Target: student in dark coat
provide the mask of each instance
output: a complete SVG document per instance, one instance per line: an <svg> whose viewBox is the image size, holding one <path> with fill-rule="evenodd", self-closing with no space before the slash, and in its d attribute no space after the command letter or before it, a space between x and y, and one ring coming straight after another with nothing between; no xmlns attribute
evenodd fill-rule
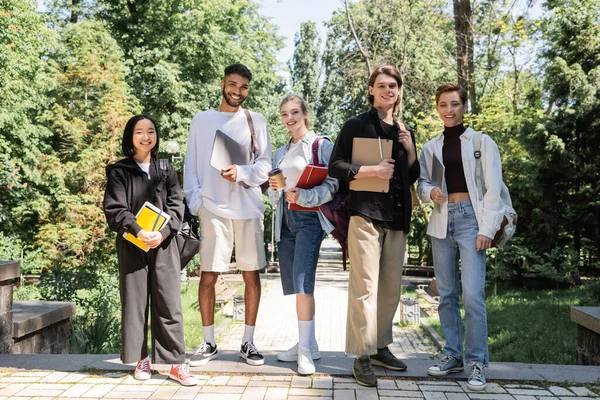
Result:
<svg viewBox="0 0 600 400"><path fill-rule="evenodd" d="M170 377L185 386L197 385L197 378L191 375L185 360L183 322L180 298L180 268L179 253L174 235L178 232L184 212L183 196L175 170L170 166L166 178L160 168L156 156L159 146L159 136L154 121L145 115L131 117L125 127L122 142L122 151L126 158L106 168L108 180L104 198L104 210L110 229L117 232L116 245L119 268L120 295L122 306L122 339L121 358L123 363L138 363L133 377L139 380L150 379L152 372L147 343L148 327L148 306L151 311L152 348L152 362L172 365ZM135 216L146 200L170 216L170 220L159 232L143 231L136 221ZM130 233L136 236L150 249L146 252L124 238L124 233Z"/></svg>
<svg viewBox="0 0 600 400"><path fill-rule="evenodd" d="M329 165L329 176L350 182L361 179L375 177L389 181L389 191L385 193L350 190L350 218L348 232L348 250L351 267L348 288L348 313L346 328L346 353L357 355L352 372L358 384L371 387L377 386L377 379L371 365L398 371L406 370L406 364L392 353L388 347L393 341L392 328L394 315L399 305L402 270L412 209L410 186L418 179L420 167L416 157L414 134L395 118L396 108L401 99L400 94L402 79L397 69L392 66L382 66L375 69L368 81L368 100L372 107L370 111L346 121L336 141ZM360 165L352 163L354 138L367 138L393 141L391 158L382 160L378 165Z"/></svg>

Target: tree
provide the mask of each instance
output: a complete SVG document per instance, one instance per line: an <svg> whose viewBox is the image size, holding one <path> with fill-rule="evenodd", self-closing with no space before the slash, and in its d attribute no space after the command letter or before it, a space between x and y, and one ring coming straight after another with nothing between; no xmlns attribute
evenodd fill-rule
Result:
<svg viewBox="0 0 600 400"><path fill-rule="evenodd" d="M366 83L369 73L365 65L365 57L368 57L370 65L392 64L398 68L404 80L402 96L403 100L399 112L400 118L415 126L417 115L425 109L431 110L431 96L439 82L448 81L451 74L452 68L447 55L453 51L454 44L448 39L448 34L452 32L451 20L443 11L444 4L440 1L423 2L371 0L354 2L348 5L348 10L338 10L328 24L329 29L323 65L326 73L320 104L332 104L341 109L341 115L346 118L365 109ZM354 32L348 25L348 13L353 21ZM325 119L322 109L319 119Z"/></svg>
<svg viewBox="0 0 600 400"><path fill-rule="evenodd" d="M550 11L545 30L548 41L544 56L547 62L547 70L544 86L548 94L548 103L554 105L543 136L537 136L537 149L543 161L541 175L543 179L544 193L552 205L546 210L558 223L545 247L553 245L564 249L564 252L573 252L578 265L579 260L597 265L600 248L600 183L598 176L600 161L598 146L600 139L600 42L600 3L589 0L548 0L546 6Z"/></svg>
<svg viewBox="0 0 600 400"><path fill-rule="evenodd" d="M474 70L475 69L474 60L473 29L471 18L472 13L470 0L453 0L456 46L456 58L458 83L467 90L471 109L476 113L477 107L475 91Z"/></svg>
<svg viewBox="0 0 600 400"><path fill-rule="evenodd" d="M310 104L317 102L319 91L319 82L320 72L319 61L321 41L314 22L309 21L301 23L300 32L296 34L295 43L295 47L291 69L291 78L293 86L298 88L301 96Z"/></svg>
<svg viewBox="0 0 600 400"><path fill-rule="evenodd" d="M49 51L56 42L56 35L46 27L35 10L35 4L27 0L0 0L0 183L0 231L12 234L22 239L24 244L30 243L37 230L38 216L37 198L39 188L43 180L41 169L44 153L49 149L51 141L51 132L39 122L39 117L47 107L49 100L46 93L53 85L52 76L46 72L47 62L41 56Z"/></svg>
<svg viewBox="0 0 600 400"><path fill-rule="evenodd" d="M226 2L217 0L132 0L125 2L121 0L98 0L97 16L107 21L113 36L121 46L130 65L127 81L142 104L144 112L153 116L166 138L175 139L185 146L190 121L195 113L218 105L220 94L219 82L222 77L224 67L234 62L243 62L253 71L252 90L246 106L258 111L275 110L272 95L280 80L275 73L278 66L275 53L282 45L282 39L277 35L275 27L264 17L258 13L259 5L249 0Z"/></svg>
<svg viewBox="0 0 600 400"><path fill-rule="evenodd" d="M52 150L42 156L41 172L45 178L45 187L40 192L38 203L40 226L36 245L45 253L45 261L48 268L61 265L69 269L85 268L102 260L106 261L114 251L113 235L108 233L102 209L103 192L106 179L104 169L107 164L116 160L123 127L128 118L139 111L137 102L125 80L126 70L122 52L103 24L96 21L89 20L74 24L70 24L62 29L60 46L50 54L50 66L57 82L56 87L50 93L52 104L42 118L53 132ZM111 267L103 262L99 262L105 268Z"/></svg>

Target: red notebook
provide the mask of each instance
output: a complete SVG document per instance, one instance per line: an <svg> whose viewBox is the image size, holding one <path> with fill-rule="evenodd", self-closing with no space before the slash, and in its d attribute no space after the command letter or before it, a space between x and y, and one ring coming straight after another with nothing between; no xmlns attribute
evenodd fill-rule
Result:
<svg viewBox="0 0 600 400"><path fill-rule="evenodd" d="M296 185L296 187L303 189L310 189L314 187L322 184L326 178L328 173L328 169L326 166L310 164L305 167L305 168ZM318 206L309 208L300 206L294 203L289 205L289 210L308 211L318 211Z"/></svg>

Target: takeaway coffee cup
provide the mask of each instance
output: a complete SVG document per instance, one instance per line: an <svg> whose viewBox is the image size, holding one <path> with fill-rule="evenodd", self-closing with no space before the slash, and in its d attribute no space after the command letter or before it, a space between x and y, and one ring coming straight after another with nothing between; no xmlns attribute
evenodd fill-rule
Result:
<svg viewBox="0 0 600 400"><path fill-rule="evenodd" d="M274 178L276 182L276 186L277 190L284 189L285 187L285 180L281 169L279 168L275 168L269 172L269 178Z"/></svg>

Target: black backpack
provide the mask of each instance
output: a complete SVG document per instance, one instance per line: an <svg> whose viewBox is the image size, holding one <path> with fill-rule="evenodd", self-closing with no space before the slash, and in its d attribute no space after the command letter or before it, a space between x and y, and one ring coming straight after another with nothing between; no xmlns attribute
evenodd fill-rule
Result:
<svg viewBox="0 0 600 400"><path fill-rule="evenodd" d="M176 236L176 240L180 255L180 264L182 271L191 260L198 252L200 248L200 240L198 232L199 224L198 220L191 213L184 196L184 204L185 208L183 218L181 222L181 226ZM160 185L164 185L168 177L169 163L168 159L160 159L159 163L163 178Z"/></svg>

